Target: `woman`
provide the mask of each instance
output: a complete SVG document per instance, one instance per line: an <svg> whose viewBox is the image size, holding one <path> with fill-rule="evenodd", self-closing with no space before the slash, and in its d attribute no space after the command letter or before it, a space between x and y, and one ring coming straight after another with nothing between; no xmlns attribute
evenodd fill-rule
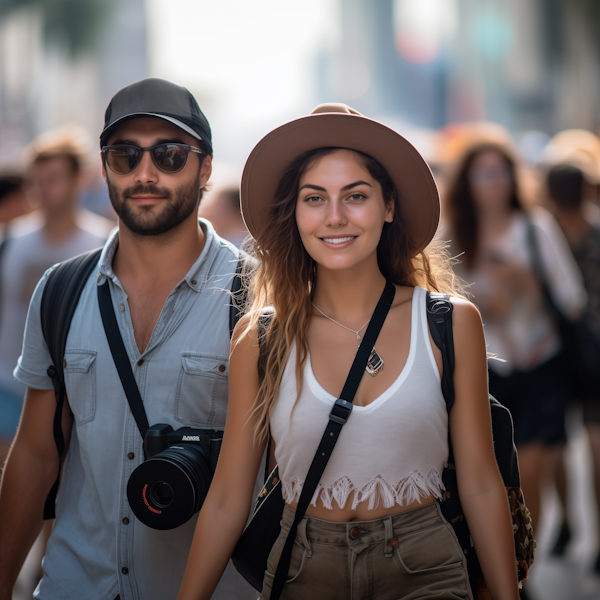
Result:
<svg viewBox="0 0 600 600"><path fill-rule="evenodd" d="M542 278L546 281L553 298L566 316L576 316L586 300L581 278L562 233L550 214L540 208L525 211L517 181L515 161L506 145L485 142L467 149L448 186L445 205L453 252L461 253L457 273L472 285L471 290L484 320L488 350L499 359L489 362L489 389L513 414L522 488L535 530L539 517L541 477L544 461L566 441L564 417L567 391L559 360L560 338L541 286ZM536 252L540 263L536 264Z"/></svg>
<svg viewBox="0 0 600 600"><path fill-rule="evenodd" d="M600 345L600 227L589 220L586 198L594 197L596 191L588 180L591 174L587 174L586 163L571 158L571 162L559 163L550 168L546 174L546 186L554 215L568 242L576 262L581 272L588 297L588 301L581 320L590 332L589 344L596 340L595 348L586 347L586 351L593 361L597 362L597 349ZM596 514L600 514L600 412L599 379L588 375L577 382L577 389L570 389L570 400L576 400L581 403L583 420L589 439L593 465ZM552 554L560 556L564 554L571 537L571 529L569 525L569 509L567 489L567 478L563 455L556 465L555 477L557 490L562 509L563 519L557 540L552 550ZM600 574L600 551L591 565L596 574ZM599 534L600 522L596 519Z"/></svg>
<svg viewBox="0 0 600 600"><path fill-rule="evenodd" d="M430 245L439 218L439 199L429 169L415 149L398 134L343 105L321 105L310 115L277 128L259 143L247 161L242 180L242 211L261 263L252 285L253 308L236 326L231 352L229 413L218 468L200 515L179 599L209 598L245 525L260 461L269 435L273 438L285 502L282 532L271 552L261 598L269 599L273 577L307 471L326 424L330 410L345 381L359 343L387 280L395 285L395 297L375 346L386 367L373 374L364 373L350 415L299 530L282 598L408 598L471 598L464 556L451 529L438 510L442 495L441 472L447 457L448 416L440 387L441 356L427 332L424 288L452 293L453 275L438 246ZM487 392L486 352L479 314L472 304L454 297L455 400L449 424L457 467L461 500L493 600L518 598L512 530L505 491L494 458ZM264 342L269 351L259 379L258 317L272 304L274 316Z"/></svg>

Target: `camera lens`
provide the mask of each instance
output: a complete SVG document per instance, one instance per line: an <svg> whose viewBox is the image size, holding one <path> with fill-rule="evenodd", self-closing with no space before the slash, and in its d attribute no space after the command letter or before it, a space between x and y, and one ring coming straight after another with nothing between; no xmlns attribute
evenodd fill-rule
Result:
<svg viewBox="0 0 600 600"><path fill-rule="evenodd" d="M166 530L178 527L188 521L200 508L207 494L212 478L212 471L209 460L201 446L191 443L181 443L172 445L141 464L131 474L127 487L127 495L132 511L141 522L154 529Z"/></svg>
<svg viewBox="0 0 600 600"><path fill-rule="evenodd" d="M172 503L174 495L172 487L167 483L163 481L157 481L152 487L150 491L150 497L155 505L161 508L166 508Z"/></svg>

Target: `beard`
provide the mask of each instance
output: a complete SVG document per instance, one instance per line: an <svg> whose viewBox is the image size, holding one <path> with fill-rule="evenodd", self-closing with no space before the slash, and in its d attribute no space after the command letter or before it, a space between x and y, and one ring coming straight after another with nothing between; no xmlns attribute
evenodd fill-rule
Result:
<svg viewBox="0 0 600 600"><path fill-rule="evenodd" d="M120 220L129 230L138 235L145 236L158 236L174 230L197 210L200 196L198 180L172 189L140 184L126 188L122 192L108 179L108 190L111 203ZM136 206L126 200L129 196L142 194L149 194L163 197L160 208L156 206Z"/></svg>

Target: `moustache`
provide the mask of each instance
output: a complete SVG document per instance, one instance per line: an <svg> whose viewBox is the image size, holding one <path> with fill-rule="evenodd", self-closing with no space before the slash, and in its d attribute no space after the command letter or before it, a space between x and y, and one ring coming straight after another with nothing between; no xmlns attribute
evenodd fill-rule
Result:
<svg viewBox="0 0 600 600"><path fill-rule="evenodd" d="M137 184L137 185L129 187L124 190L122 194L124 198L130 197L134 195L142 195L146 194L158 196L161 196L169 200L172 198L172 192L167 188L160 188L153 185L149 185Z"/></svg>

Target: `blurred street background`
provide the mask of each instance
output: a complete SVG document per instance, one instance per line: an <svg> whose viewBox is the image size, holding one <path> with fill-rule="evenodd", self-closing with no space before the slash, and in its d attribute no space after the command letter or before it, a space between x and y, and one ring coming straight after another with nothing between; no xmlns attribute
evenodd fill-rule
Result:
<svg viewBox="0 0 600 600"><path fill-rule="evenodd" d="M589 221L599 228L600 132L600 0L199 0L0 0L0 177L19 177L26 193L17 213L4 210L0 187L0 238L17 237L40 227L44 217L28 187L27 146L40 135L60 127L77 127L86 143L78 205L115 222L100 168L98 138L111 95L127 84L148 77L161 77L187 87L195 96L212 127L214 152L213 191L202 201L201 214L213 221L218 232L238 244L243 236L243 223L223 214L227 196L237 212L237 187L246 156L267 132L286 121L305 115L322 102L343 102L400 132L419 149L431 166L443 196L463 153L475 142L492 141L511 147L523 190L523 205L555 210L545 186L546 169L557 163L576 165L585 174ZM568 442L564 454L567 477L568 508L565 513L555 491L553 468L545 463L539 516L537 557L527 589L529 598L549 600L600 599L600 566L593 568L599 552L598 519L594 489L594 460L586 420L578 403L573 403L567 415ZM42 541L27 560L14 600L30 598L39 569ZM587 131L587 142L557 143L555 135L565 130ZM570 535L561 551L552 553L564 520L570 523ZM439 234L445 239L452 237L450 219ZM600 255L594 263L600 273Z"/></svg>

